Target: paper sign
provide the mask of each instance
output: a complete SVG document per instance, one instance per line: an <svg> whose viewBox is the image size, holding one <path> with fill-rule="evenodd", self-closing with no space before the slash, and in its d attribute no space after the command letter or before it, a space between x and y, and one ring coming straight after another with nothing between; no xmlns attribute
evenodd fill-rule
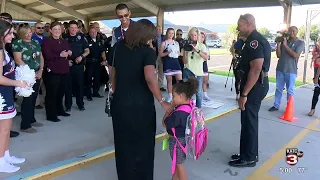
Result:
<svg viewBox="0 0 320 180"><path fill-rule="evenodd" d="M168 143L168 139L170 138L165 138L162 143L162 151L166 150L167 149L169 144Z"/></svg>

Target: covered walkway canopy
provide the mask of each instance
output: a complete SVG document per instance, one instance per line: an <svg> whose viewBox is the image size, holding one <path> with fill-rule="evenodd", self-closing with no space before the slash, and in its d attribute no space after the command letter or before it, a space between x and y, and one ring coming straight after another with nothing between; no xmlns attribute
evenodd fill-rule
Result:
<svg viewBox="0 0 320 180"><path fill-rule="evenodd" d="M132 11L132 17L138 17L157 16L163 22L163 13L166 11L200 10L209 9L228 8L249 7L257 7L276 6L283 5L285 8L287 4L292 7L292 4L296 4L301 5L319 3L319 0L173 0L175 1L169 0L0 0L1 4L1 11L10 13L15 20L36 21L50 22L55 21L60 21L76 19L80 19L87 23L91 21L113 19L115 18L114 9L118 3L126 3Z"/></svg>

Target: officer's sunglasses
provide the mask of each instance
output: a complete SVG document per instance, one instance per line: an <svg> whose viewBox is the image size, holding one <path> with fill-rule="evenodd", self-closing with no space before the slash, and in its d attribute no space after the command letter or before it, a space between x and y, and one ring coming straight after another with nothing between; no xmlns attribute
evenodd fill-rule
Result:
<svg viewBox="0 0 320 180"><path fill-rule="evenodd" d="M38 29L44 29L44 27L35 27Z"/></svg>
<svg viewBox="0 0 320 180"><path fill-rule="evenodd" d="M181 33L177 33L176 36L182 36L182 34Z"/></svg>
<svg viewBox="0 0 320 180"><path fill-rule="evenodd" d="M120 15L116 16L120 19L127 18L129 17L129 13L128 13L124 15Z"/></svg>

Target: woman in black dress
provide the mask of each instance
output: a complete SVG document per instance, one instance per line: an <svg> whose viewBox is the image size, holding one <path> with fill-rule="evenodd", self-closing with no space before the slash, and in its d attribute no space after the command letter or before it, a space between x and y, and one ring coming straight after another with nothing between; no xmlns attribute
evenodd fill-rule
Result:
<svg viewBox="0 0 320 180"><path fill-rule="evenodd" d="M116 162L117 171L119 180L153 180L154 158L154 152L156 129L156 112L154 102L154 96L164 109L168 111L172 106L164 100L158 85L154 67L156 58L155 52L149 45L156 36L156 28L149 20L143 19L131 25L125 35L125 40L115 44L115 49L114 53L110 58L111 66L113 66L111 73L112 81L112 86L114 93L111 105L111 109L114 133L114 138Z"/></svg>

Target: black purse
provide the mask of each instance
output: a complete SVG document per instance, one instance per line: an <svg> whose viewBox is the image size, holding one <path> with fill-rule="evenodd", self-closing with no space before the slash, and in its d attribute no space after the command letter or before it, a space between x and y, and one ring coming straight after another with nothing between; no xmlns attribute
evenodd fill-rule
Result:
<svg viewBox="0 0 320 180"><path fill-rule="evenodd" d="M108 117L112 117L111 112L111 104L113 97L112 86L111 82L112 82L110 78L108 84L109 89L108 94L106 99L105 108L105 113L108 114ZM112 63L113 69L114 67L115 57L116 45L115 48L113 52ZM110 74L111 76L109 77L112 77L112 69L111 67Z"/></svg>

